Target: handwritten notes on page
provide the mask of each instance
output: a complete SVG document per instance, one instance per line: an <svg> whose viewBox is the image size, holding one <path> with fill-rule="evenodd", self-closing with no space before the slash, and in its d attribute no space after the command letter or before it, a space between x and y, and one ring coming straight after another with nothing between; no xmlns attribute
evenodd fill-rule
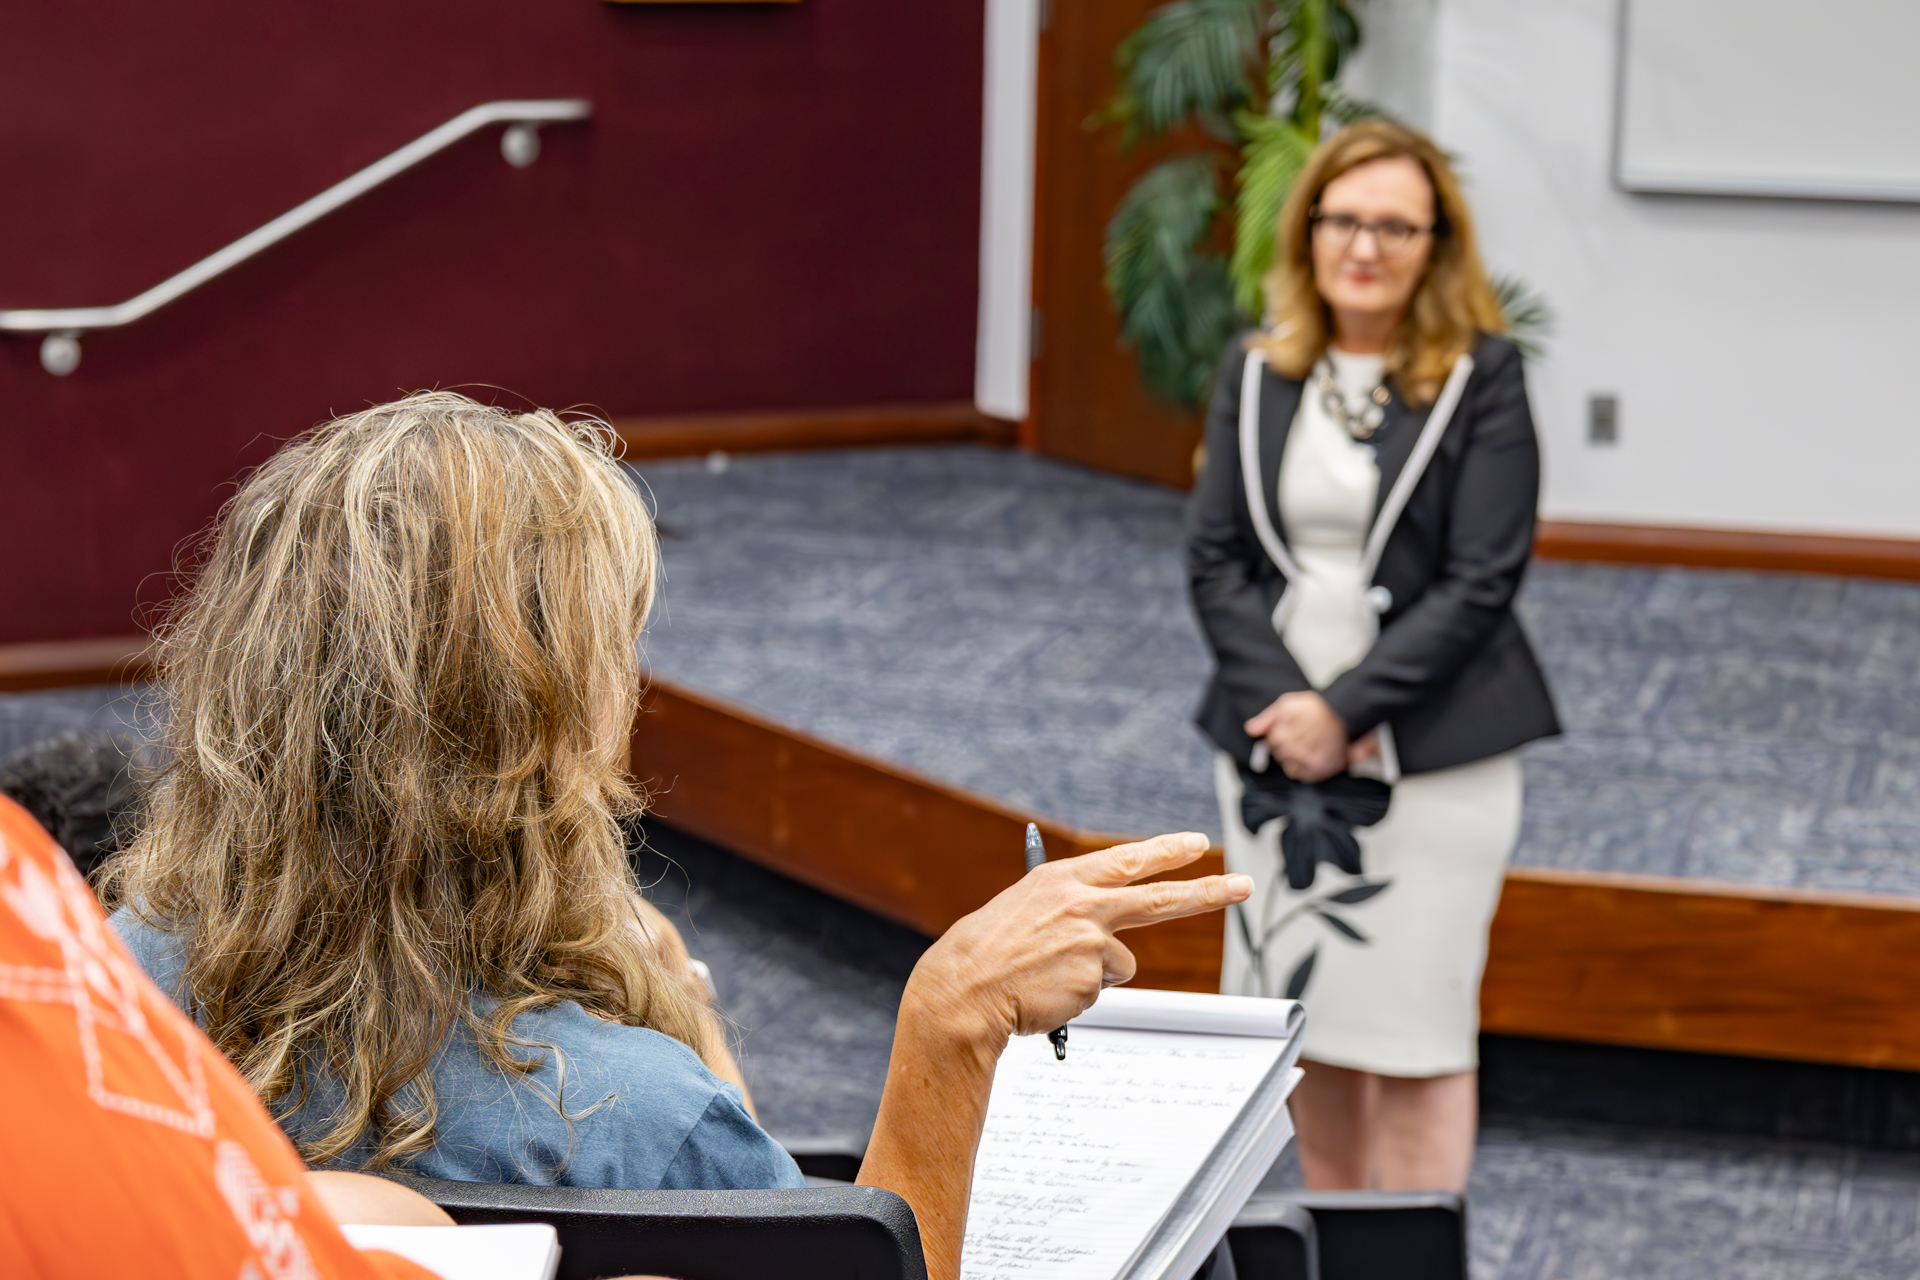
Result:
<svg viewBox="0 0 1920 1280"><path fill-rule="evenodd" d="M1044 1036L1014 1039L998 1065L975 1176L963 1256L963 1280L1114 1280L1140 1251L1289 1046L1285 1039L1110 1028L1074 1024L1067 1060L1057 1062Z"/></svg>

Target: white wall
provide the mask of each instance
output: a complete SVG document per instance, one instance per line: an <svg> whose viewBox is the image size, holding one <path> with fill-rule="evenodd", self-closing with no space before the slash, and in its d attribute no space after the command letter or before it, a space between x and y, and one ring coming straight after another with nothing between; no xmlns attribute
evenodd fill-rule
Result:
<svg viewBox="0 0 1920 1280"><path fill-rule="evenodd" d="M1027 416L1030 361L1037 55L1040 0L987 0L983 100L982 202L975 402L982 413L1020 421Z"/></svg>
<svg viewBox="0 0 1920 1280"><path fill-rule="evenodd" d="M1546 295L1559 317L1547 357L1530 370L1532 397L1547 456L1543 513L1559 518L1920 536L1920 358L1920 206L1624 194L1610 182L1618 0L1438 0L1431 45L1431 129L1461 161L1491 267L1520 274ZM1610 447L1585 443L1586 398L1595 391L1620 397L1620 443ZM1382 23L1422 0L1374 0L1361 12L1375 41ZM1410 100L1423 74L1417 49L1395 53ZM1782 86L1819 110L1819 85Z"/></svg>
<svg viewBox="0 0 1920 1280"><path fill-rule="evenodd" d="M1364 34L1360 47L1338 77L1341 89L1349 95L1382 108L1401 121L1424 130L1431 127L1434 106L1435 74L1434 43L1438 0L1362 0L1356 9Z"/></svg>

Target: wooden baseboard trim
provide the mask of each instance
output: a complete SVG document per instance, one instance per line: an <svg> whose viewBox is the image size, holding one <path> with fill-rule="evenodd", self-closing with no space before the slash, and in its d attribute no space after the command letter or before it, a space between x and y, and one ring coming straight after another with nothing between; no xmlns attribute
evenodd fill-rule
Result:
<svg viewBox="0 0 1920 1280"><path fill-rule="evenodd" d="M1496 914L1481 1001L1485 1029L1514 1035L1840 1064L1920 1069L1920 900L1651 877L1515 868ZM658 680L632 737L635 775L654 782L654 810L663 819L782 873L935 935L1021 876L1020 833L1028 814L806 735L732 703ZM1138 985L1190 990L1217 990L1224 918L1216 913L1128 932L1124 937L1139 963ZM1121 839L1041 821L1055 855L1091 851ZM1225 867L1217 849L1179 874L1212 874Z"/></svg>
<svg viewBox="0 0 1920 1280"><path fill-rule="evenodd" d="M1015 442L1016 426L1010 422L986 416L969 403L955 402L788 411L743 414L613 418L609 421L626 446L626 457L636 459L699 456L721 451L728 453L966 442L1007 446Z"/></svg>
<svg viewBox="0 0 1920 1280"><path fill-rule="evenodd" d="M1920 581L1920 539L1870 538L1721 529L1556 521L1540 522L1535 554L1550 559L1812 573Z"/></svg>
<svg viewBox="0 0 1920 1280"><path fill-rule="evenodd" d="M14 692L142 680L151 676L151 641L147 636L138 635L65 641L0 645L0 692Z"/></svg>

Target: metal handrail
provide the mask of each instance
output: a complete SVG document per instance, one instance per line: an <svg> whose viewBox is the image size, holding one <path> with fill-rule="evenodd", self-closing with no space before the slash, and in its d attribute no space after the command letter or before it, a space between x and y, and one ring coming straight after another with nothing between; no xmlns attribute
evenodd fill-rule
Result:
<svg viewBox="0 0 1920 1280"><path fill-rule="evenodd" d="M509 123L501 141L502 156L517 168L529 166L539 156L538 124L589 118L590 103L581 99L496 101L475 106L150 289L118 305L101 307L0 310L0 331L47 333L40 352L42 366L57 377L71 373L80 361L79 335L85 331L123 326L145 316L280 241L414 165L491 124Z"/></svg>

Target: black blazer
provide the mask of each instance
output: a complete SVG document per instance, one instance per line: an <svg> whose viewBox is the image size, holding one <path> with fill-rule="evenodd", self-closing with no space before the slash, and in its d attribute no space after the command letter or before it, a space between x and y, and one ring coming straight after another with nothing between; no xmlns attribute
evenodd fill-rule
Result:
<svg viewBox="0 0 1920 1280"><path fill-rule="evenodd" d="M1561 731L1544 677L1511 606L1531 554L1538 496L1539 456L1518 349L1505 339L1482 334L1474 351L1475 366L1440 443L1383 548L1374 582L1392 593L1377 642L1363 659L1321 692L1355 739L1384 722L1391 723L1402 771L1409 775L1469 763ZM1206 459L1189 510L1188 567L1192 603L1218 664L1195 720L1212 740L1244 764L1253 744L1242 725L1282 693L1312 688L1270 622L1286 582L1257 539L1247 508L1237 437L1245 347L1236 340L1220 368L1206 426ZM1258 446L1264 491L1274 529L1285 537L1276 477L1303 386L1266 368L1262 373ZM1394 395L1375 441L1380 477L1375 513L1399 475L1428 416Z"/></svg>

